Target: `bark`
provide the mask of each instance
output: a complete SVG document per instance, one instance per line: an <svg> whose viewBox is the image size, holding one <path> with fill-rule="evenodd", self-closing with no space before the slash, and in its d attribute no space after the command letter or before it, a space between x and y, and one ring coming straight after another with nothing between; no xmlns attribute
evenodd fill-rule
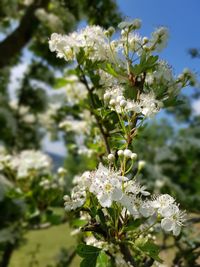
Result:
<svg viewBox="0 0 200 267"><path fill-rule="evenodd" d="M10 260L15 247L14 248L14 244L9 243L7 244L2 257L2 261L0 263L0 267L8 267L9 265Z"/></svg>
<svg viewBox="0 0 200 267"><path fill-rule="evenodd" d="M0 60L0 69L4 67L5 67L11 63L12 59L14 59L26 45L31 39L34 32L38 27L39 23L40 23L35 14L36 9L41 8L46 8L50 0L34 0L32 4L28 7L27 8L24 15L21 20L19 26L8 36L1 42L0 43L0 49L1 53Z"/></svg>

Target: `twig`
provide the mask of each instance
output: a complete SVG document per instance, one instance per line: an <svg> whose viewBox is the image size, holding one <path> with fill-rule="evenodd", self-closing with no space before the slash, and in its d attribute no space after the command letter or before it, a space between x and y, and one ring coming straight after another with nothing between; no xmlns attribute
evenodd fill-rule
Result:
<svg viewBox="0 0 200 267"><path fill-rule="evenodd" d="M131 254L127 246L123 244L118 245L120 246L120 250L123 255L125 260L127 261L125 262L130 262L133 267L138 267L137 263L136 263Z"/></svg>
<svg viewBox="0 0 200 267"><path fill-rule="evenodd" d="M91 102L91 112L94 116L96 120L97 124L99 128L105 144L106 148L108 154L112 153L111 152L108 140L108 135L105 131L103 127L103 124L100 122L99 117L93 110L95 107L95 103L93 93L94 88L90 88L89 86L86 78L81 67L79 65L80 72L81 70L82 76L80 77L80 81L86 86Z"/></svg>

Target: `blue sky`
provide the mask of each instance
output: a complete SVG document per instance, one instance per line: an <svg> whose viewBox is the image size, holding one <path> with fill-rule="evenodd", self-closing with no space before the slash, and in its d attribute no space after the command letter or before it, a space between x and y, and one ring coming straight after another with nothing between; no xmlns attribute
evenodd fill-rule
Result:
<svg viewBox="0 0 200 267"><path fill-rule="evenodd" d="M195 47L200 48L200 0L169 0L165 1L159 0L117 0L119 7L123 14L129 18L138 18L142 19L143 24L141 31L142 34L149 36L154 29L159 26L165 26L169 28L170 36L169 43L167 47L163 53L162 52L162 57L168 61L174 68L175 73L179 73L184 67L188 67L193 70L199 73L200 71L200 60L196 59L192 60L187 53L188 48Z"/></svg>

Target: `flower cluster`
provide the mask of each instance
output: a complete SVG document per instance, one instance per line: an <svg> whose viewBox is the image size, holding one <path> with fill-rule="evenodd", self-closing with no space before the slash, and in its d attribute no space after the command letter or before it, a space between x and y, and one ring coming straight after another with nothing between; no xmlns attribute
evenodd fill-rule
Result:
<svg viewBox="0 0 200 267"><path fill-rule="evenodd" d="M88 192L92 193L97 199L102 208L110 208L114 203L118 203L118 205L122 206L122 215L127 212L135 219L143 217L146 218L150 218L157 222L161 222L161 227L166 231L172 231L174 235L178 235L185 219L185 213L179 210L174 198L166 194L155 197L149 200L150 193L134 179L129 179L118 172L110 168L107 168L101 164L100 164L97 170L92 172L87 171L81 176L75 178L74 183L76 184L70 198L68 195L64 196L65 206L65 210L74 210L82 206L86 201Z"/></svg>
<svg viewBox="0 0 200 267"><path fill-rule="evenodd" d="M41 174L41 175L50 173L51 169L51 160L49 156L45 154L40 151L32 150L25 150L16 155L12 155L8 154L5 152L1 155L0 160L0 165L2 170L6 168L15 173L16 173L17 180L18 179L24 178L28 178L32 174Z"/></svg>
<svg viewBox="0 0 200 267"><path fill-rule="evenodd" d="M64 88L66 91L68 103L71 105L77 104L81 101L85 99L87 96L87 90L84 84L79 81L78 76L74 75L71 75L66 77L67 83L65 87L64 85Z"/></svg>
<svg viewBox="0 0 200 267"><path fill-rule="evenodd" d="M67 61L75 59L80 50L84 48L85 52L90 59L94 61L99 60L104 60L110 58L108 54L110 51L109 46L105 32L101 27L97 26L88 26L79 32L74 32L67 36L65 36L55 33L52 34L49 43L50 50L53 52L56 51L57 53L57 57L61 58L65 58Z"/></svg>
<svg viewBox="0 0 200 267"><path fill-rule="evenodd" d="M69 103L68 107L73 107L78 103L82 103L84 113L74 115L74 111L62 120L59 127L67 132L72 132L80 153L90 154L90 148L94 146L97 152L94 156L101 162L95 171L87 171L73 179L74 186L70 195L64 195L64 204L66 211L77 211L75 215L85 211L90 217L82 230L91 234L95 239L93 243L85 239L86 244L92 244L96 247L106 247L112 244L116 251L108 249L115 261L116 265L123 266L129 266L129 252L124 252L123 246L130 246L132 252L143 251L146 256L159 260L155 247L151 248L152 244L145 242L155 240L149 230L157 226L167 232L171 232L175 236L179 235L185 219L185 212L180 211L179 207L174 198L166 194L153 196L136 179L145 165L144 160L137 161L137 154L132 152L133 138L139 133L138 128L142 125L145 118L154 115L163 107L167 107L174 104L177 100L177 96L182 87L195 83L195 79L191 72L186 70L177 77L173 75L172 68L164 61L159 59L156 53L161 51L166 46L169 34L167 28L161 27L153 32L150 38L141 36L138 31L141 26L141 21L137 19L129 22L123 22L118 25L121 33L117 39L113 40L115 29L111 28L105 30L98 26L88 26L80 31L71 33L67 36L53 33L49 41L49 47L51 51L56 53L58 58L63 58L67 61L74 61L75 70L67 73L75 73L78 78L72 75L67 84L67 96ZM106 148L101 147L102 142L95 142L93 137L101 135ZM142 235L145 240L137 241ZM108 168L103 164L108 161ZM135 225L139 220L139 226ZM119 244L119 251L116 250Z"/></svg>
<svg viewBox="0 0 200 267"><path fill-rule="evenodd" d="M155 214L156 213L162 216L161 225L161 226L166 232L172 231L174 235L179 235L182 226L185 219L185 212L181 211L180 211L178 206L175 202L175 199L169 195L168 194L164 194L164 195L159 196L152 200L147 201L141 206L140 210L141 214L145 217L149 217Z"/></svg>
<svg viewBox="0 0 200 267"><path fill-rule="evenodd" d="M139 116L149 117L157 113L161 108L165 106L165 102L173 97L176 97L181 88L185 86L189 83L195 83L194 75L191 72L187 71L175 78L170 67L165 61L160 60L153 53L159 52L166 46L169 35L168 31L165 27L161 27L155 30L150 38L140 36L137 31L141 26L141 21L137 19L132 21L119 23L121 34L118 39L113 40L112 37L115 31L112 27L106 30L98 26L88 26L80 31L74 32L68 35L61 35L53 32L49 41L49 47L52 52L56 52L58 57L63 58L68 61L73 60L84 70L85 61L89 59L93 62L102 63L95 66L99 81L99 87L94 89L96 94L101 98L103 94L104 103L112 110L114 110L119 114L123 113L136 114ZM72 104L87 97L87 91L84 84L80 85L79 81L72 75L67 86L67 92L69 100ZM86 81L91 82L91 77L87 77ZM127 94L129 90L133 90L132 94ZM103 93L98 88L103 89Z"/></svg>
<svg viewBox="0 0 200 267"><path fill-rule="evenodd" d="M146 94L142 93L140 96L139 100L135 101L130 99L125 99L124 95L123 94L123 89L118 86L115 87L111 89L113 90L107 89L104 95L104 100L107 102L111 109L116 110L117 113L120 113L133 111L137 114L143 114L143 115L148 117L153 115L159 111L162 106L162 102L155 99L155 96L153 92L147 93Z"/></svg>

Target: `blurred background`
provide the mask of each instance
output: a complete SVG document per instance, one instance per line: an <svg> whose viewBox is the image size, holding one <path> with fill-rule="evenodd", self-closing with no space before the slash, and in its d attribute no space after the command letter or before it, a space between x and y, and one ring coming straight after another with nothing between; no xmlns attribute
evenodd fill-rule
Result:
<svg viewBox="0 0 200 267"><path fill-rule="evenodd" d="M65 180L64 192L69 192L72 178L77 174L87 169L93 169L96 165L96 161L85 146L80 138L76 139L73 132L67 132L58 126L67 115L76 116L79 111L77 105L66 105L66 101L75 101L68 94L68 86L80 86L72 76L68 85L64 86L60 77L67 73L68 65L64 60L58 58L49 51L48 42L50 35L54 32L66 34L90 24L100 25L105 28L112 26L116 27L122 19L139 18L143 20L142 35L149 36L155 28L162 25L168 27L170 32L169 46L162 52L161 57L169 62L173 67L174 74L178 74L186 67L192 70L199 81L200 51L200 19L199 15L200 5L199 0L160 1L156 0L10 0L0 0L0 152L0 161L7 154L18 155L25 150L41 150L49 156L53 163L53 174L60 165L67 170L67 175L61 170L59 175ZM194 233L186 233L176 254L173 248L170 253L170 261L167 266L200 266L199 256L200 244L198 236L200 225L200 95L199 88L188 87L182 91L178 105L162 112L143 127L141 135L134 143L135 151L141 159L146 161L146 165L140 178L156 193L161 192L166 192L175 196L182 206L189 214L190 220L194 225ZM62 207L62 191L59 197L53 200L51 211L45 209L45 219L43 219L44 209L39 208L39 216L32 201L24 203L24 199L35 194L32 189L26 192L26 197L19 196L14 193L7 193L10 187L9 182L0 164L0 231L0 267L36 266L51 267L78 266L79 259L75 255L73 248L75 244L75 239L70 233ZM42 227L34 229L37 219ZM48 216L51 227L45 225ZM50 216L53 209L55 216ZM28 210L26 206L32 203ZM171 244L171 239L166 246ZM190 234L190 242L187 241Z"/></svg>

